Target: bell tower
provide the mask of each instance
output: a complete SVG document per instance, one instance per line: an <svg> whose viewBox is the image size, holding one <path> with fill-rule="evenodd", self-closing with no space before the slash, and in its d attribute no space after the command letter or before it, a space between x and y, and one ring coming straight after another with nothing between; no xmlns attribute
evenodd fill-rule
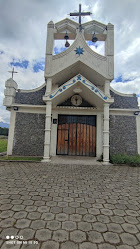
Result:
<svg viewBox="0 0 140 249"><path fill-rule="evenodd" d="M52 111L56 106L54 103L56 102L52 99L48 97L55 90L59 91L59 87L74 77L78 74L80 74L91 82L100 90L104 93L107 99L109 100L102 103L102 109L104 114L103 143L103 148L104 162L108 164L109 158L109 106L111 101L110 92L110 83L114 77L114 27L111 23L105 24L98 22L94 20L81 24L81 17L85 15L90 15L90 12L81 12L81 5L79 5L79 12L75 13L70 13L70 16L79 16L79 23L78 23L67 18L55 24L51 21L48 23L47 30L46 57L45 55L45 73L44 73L46 85L46 93L43 99L46 103L46 122L45 135L44 156L44 160L49 160L50 156L51 132L51 119ZM97 53L92 50L88 44L89 41L93 42L93 44L98 41L104 41L105 45L104 47L105 49L104 56ZM63 40L66 39L66 44L67 49L60 53L55 55L53 54L54 48L54 40ZM69 39L74 41L70 47L69 45Z"/></svg>

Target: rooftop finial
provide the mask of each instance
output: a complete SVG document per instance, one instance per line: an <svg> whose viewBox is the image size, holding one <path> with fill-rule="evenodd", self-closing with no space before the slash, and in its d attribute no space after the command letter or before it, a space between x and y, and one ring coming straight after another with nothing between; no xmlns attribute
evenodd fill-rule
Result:
<svg viewBox="0 0 140 249"><path fill-rule="evenodd" d="M82 16L86 16L92 14L91 12L81 12L81 4L79 4L79 12L74 13L70 13L70 16L79 16L79 26L80 32L82 29L81 22L81 18Z"/></svg>
<svg viewBox="0 0 140 249"><path fill-rule="evenodd" d="M15 71L14 70L14 66L12 71L7 71L10 73L12 73L12 80L13 78L13 74L15 73L19 73Z"/></svg>

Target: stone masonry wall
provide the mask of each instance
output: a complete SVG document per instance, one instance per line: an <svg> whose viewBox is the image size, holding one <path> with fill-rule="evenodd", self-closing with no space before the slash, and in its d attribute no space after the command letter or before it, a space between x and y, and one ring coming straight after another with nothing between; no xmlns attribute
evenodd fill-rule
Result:
<svg viewBox="0 0 140 249"><path fill-rule="evenodd" d="M125 108L127 109L136 108L137 110L138 106L137 97L135 96L131 97L127 96L129 97L125 96L121 96L117 94L112 91L110 91L111 98L112 96L114 99L114 103L110 105L110 108L120 108L125 109Z"/></svg>
<svg viewBox="0 0 140 249"><path fill-rule="evenodd" d="M16 115L15 131L14 138L13 155L33 156L43 156L44 146L44 140L45 120L45 114L24 113L17 112Z"/></svg>
<svg viewBox="0 0 140 249"><path fill-rule="evenodd" d="M20 104L24 104L39 105L45 105L44 101L43 100L43 96L45 95L46 87L46 86L41 89L37 91L33 92L17 92L15 98L15 103Z"/></svg>
<svg viewBox="0 0 140 249"><path fill-rule="evenodd" d="M113 154L125 154L125 153L129 155L137 154L137 142L136 123L136 117L134 116L128 116L110 115L110 153Z"/></svg>

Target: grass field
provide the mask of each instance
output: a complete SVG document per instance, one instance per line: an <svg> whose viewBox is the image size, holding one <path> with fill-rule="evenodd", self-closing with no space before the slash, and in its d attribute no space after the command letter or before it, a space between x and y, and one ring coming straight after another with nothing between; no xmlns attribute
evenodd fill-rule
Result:
<svg viewBox="0 0 140 249"><path fill-rule="evenodd" d="M4 137L1 136L0 139L0 154L2 152L6 152L7 150L7 145L8 139Z"/></svg>
<svg viewBox="0 0 140 249"><path fill-rule="evenodd" d="M2 156L1 158L0 156L0 160L4 160L8 161L6 160L11 161L41 161L42 159L42 157L28 157L24 156L26 157L18 156Z"/></svg>

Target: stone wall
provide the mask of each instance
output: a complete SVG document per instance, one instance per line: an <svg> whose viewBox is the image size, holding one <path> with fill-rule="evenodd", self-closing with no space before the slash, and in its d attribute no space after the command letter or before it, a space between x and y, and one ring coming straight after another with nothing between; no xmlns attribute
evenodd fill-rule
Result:
<svg viewBox="0 0 140 249"><path fill-rule="evenodd" d="M44 140L45 120L45 114L24 113L17 112L16 115L15 132L14 136L13 155L33 156L43 156L44 148Z"/></svg>
<svg viewBox="0 0 140 249"><path fill-rule="evenodd" d="M41 89L37 91L33 92L16 92L15 101L15 103L20 104L24 104L39 105L45 105L44 101L43 100L43 96L45 95L46 87L46 86Z"/></svg>
<svg viewBox="0 0 140 249"><path fill-rule="evenodd" d="M110 153L113 154L123 154L125 153L129 155L137 154L137 138L136 121L136 117L134 116L128 116L110 115Z"/></svg>
<svg viewBox="0 0 140 249"><path fill-rule="evenodd" d="M112 91L110 91L111 98L112 96L114 99L114 103L110 105L110 108L120 108L125 109L125 108L127 109L136 108L137 110L138 106L137 97L135 96L131 97L127 96L129 97L125 96L121 96L117 94Z"/></svg>

